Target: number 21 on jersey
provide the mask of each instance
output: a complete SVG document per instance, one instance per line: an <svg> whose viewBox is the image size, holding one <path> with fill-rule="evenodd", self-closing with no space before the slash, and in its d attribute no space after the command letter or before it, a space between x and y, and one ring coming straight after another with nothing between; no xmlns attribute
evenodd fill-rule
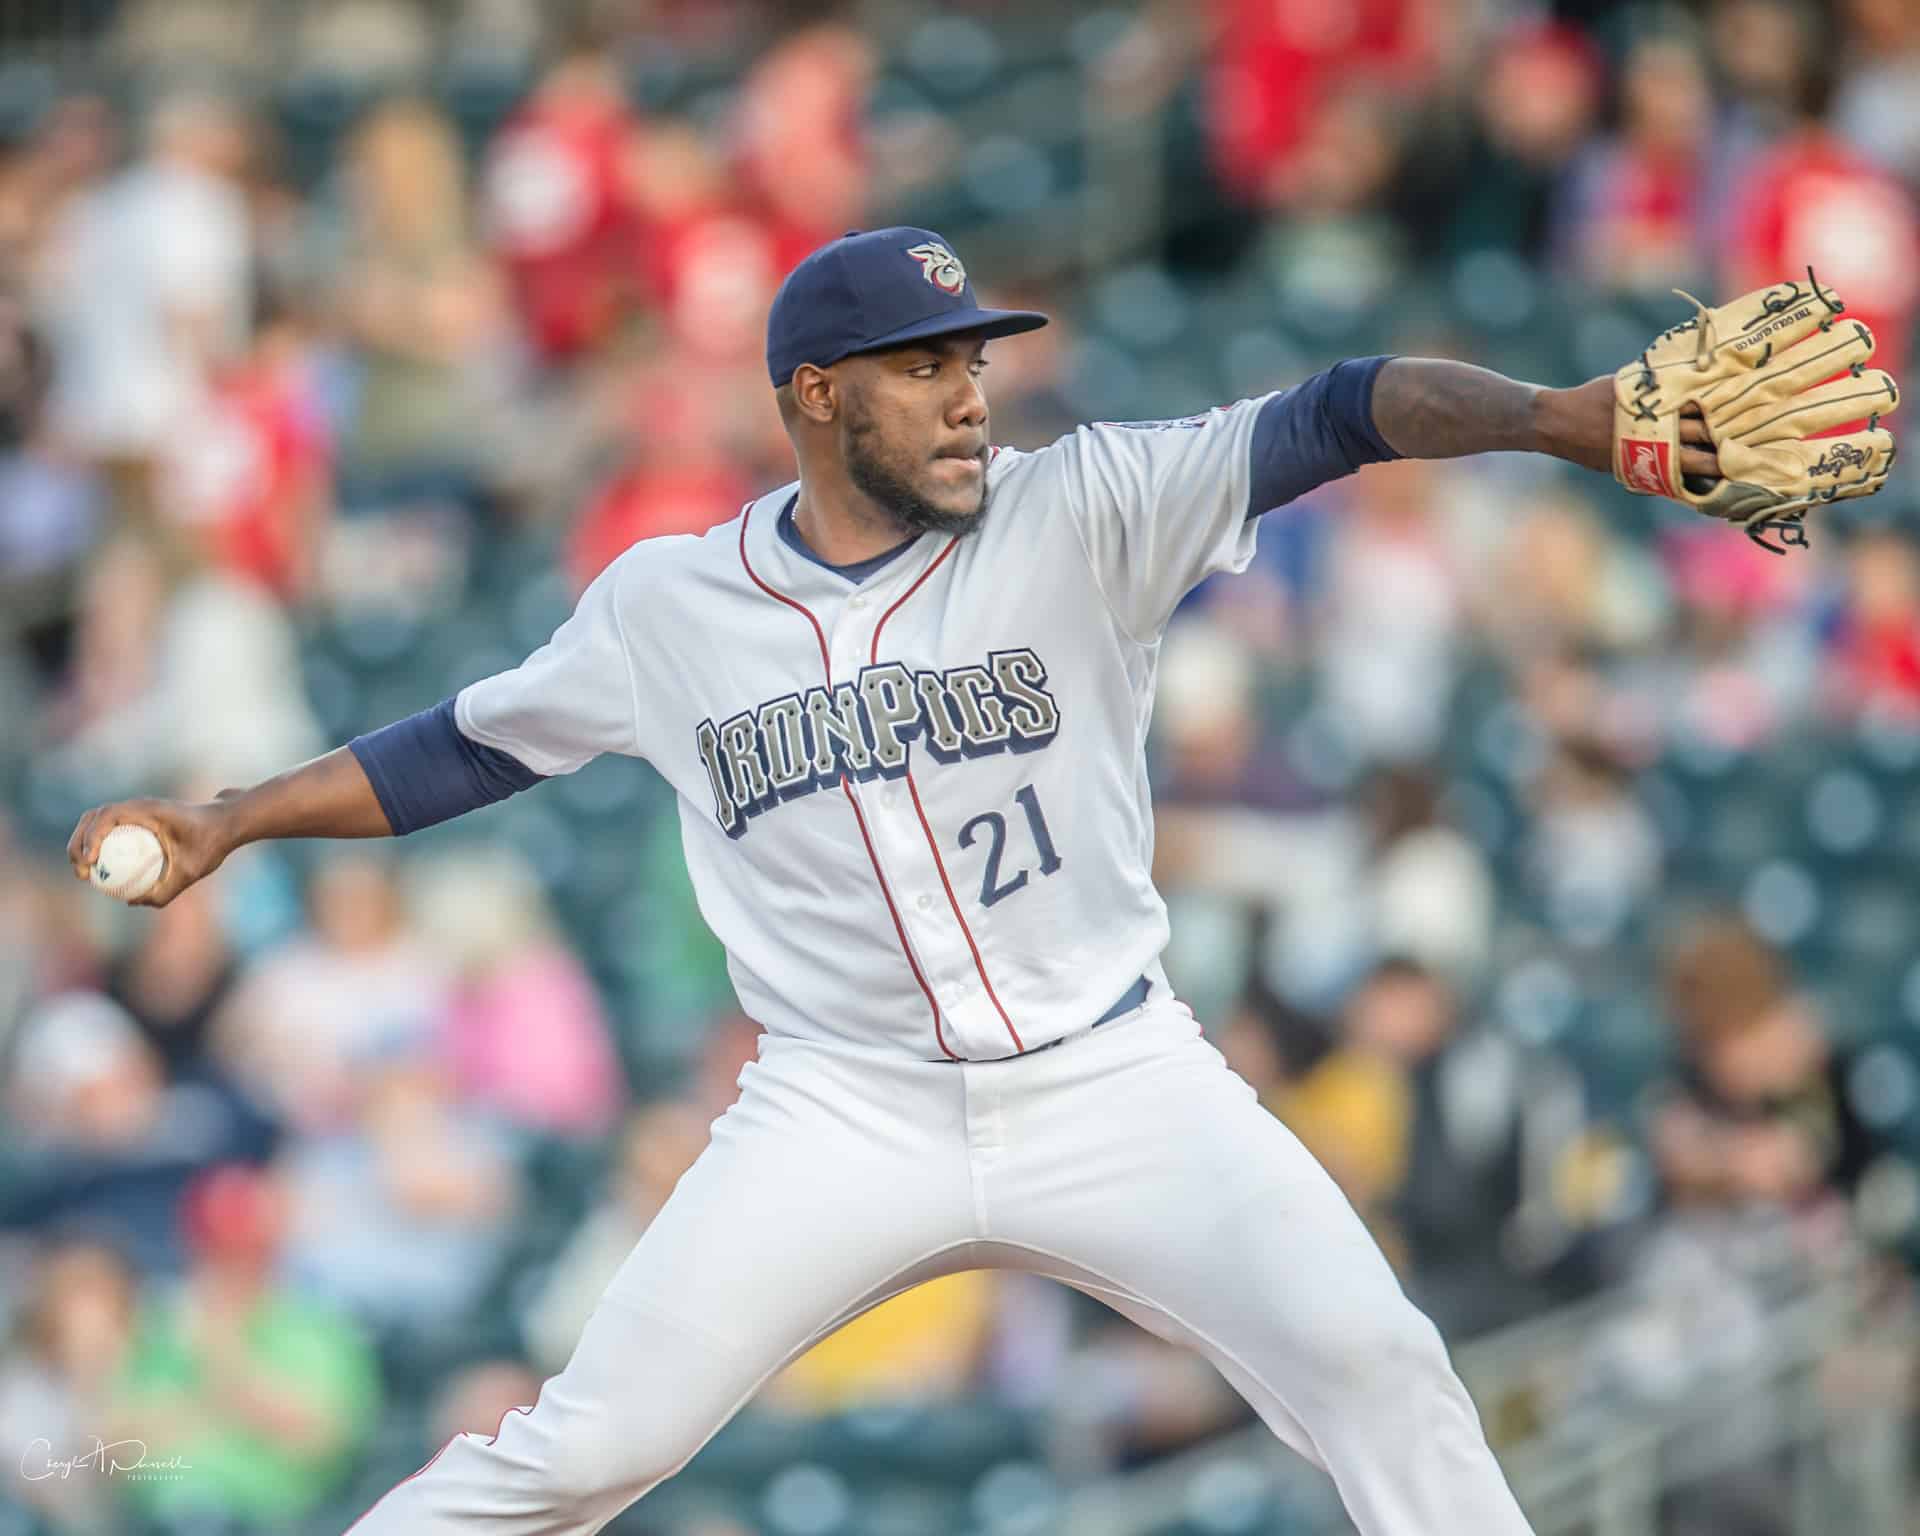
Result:
<svg viewBox="0 0 1920 1536"><path fill-rule="evenodd" d="M983 832L988 840L980 896L981 905L989 908L1026 887L1031 870L1023 866L1011 877L1002 880L1002 860L1007 851L1008 828L1006 816L996 811L987 811L974 816L961 827L957 840L962 849L970 849ZM1018 791L1014 799L1023 809L1038 859L1037 872L1044 878L1056 872L1063 862L1054 846L1034 786L1028 785Z"/></svg>

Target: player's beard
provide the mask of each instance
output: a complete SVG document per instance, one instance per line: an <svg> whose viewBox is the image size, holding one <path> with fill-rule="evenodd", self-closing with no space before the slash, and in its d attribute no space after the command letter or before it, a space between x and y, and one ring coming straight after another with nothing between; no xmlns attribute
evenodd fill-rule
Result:
<svg viewBox="0 0 1920 1536"><path fill-rule="evenodd" d="M881 432L862 404L850 400L843 449L848 476L857 489L882 508L907 532L916 533L929 531L961 537L977 532L984 522L989 499L983 471L979 504L971 512L954 512L935 504L919 492L908 474L887 461L878 450Z"/></svg>

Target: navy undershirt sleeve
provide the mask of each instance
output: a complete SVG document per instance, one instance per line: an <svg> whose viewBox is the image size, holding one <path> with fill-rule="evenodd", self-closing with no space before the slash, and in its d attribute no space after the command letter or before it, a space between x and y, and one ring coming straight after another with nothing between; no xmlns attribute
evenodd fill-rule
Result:
<svg viewBox="0 0 1920 1536"><path fill-rule="evenodd" d="M1250 518L1280 506L1326 482L1348 475L1365 464L1403 458L1381 438L1371 415L1375 378L1391 357L1377 356L1344 361L1271 398L1261 409L1254 425L1251 454Z"/></svg>
<svg viewBox="0 0 1920 1536"><path fill-rule="evenodd" d="M363 767L396 837L436 824L506 798L539 782L543 778L508 753L470 741L455 724L454 700L450 698L433 707L352 740L348 745Z"/></svg>

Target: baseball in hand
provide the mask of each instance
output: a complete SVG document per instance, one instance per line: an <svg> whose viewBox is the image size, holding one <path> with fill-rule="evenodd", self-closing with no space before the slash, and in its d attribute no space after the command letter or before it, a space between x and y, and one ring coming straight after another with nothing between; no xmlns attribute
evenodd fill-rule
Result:
<svg viewBox="0 0 1920 1536"><path fill-rule="evenodd" d="M160 879L165 867L165 857L158 836L145 826L127 824L112 828L102 840L92 870L92 884L107 895L130 903L151 890Z"/></svg>

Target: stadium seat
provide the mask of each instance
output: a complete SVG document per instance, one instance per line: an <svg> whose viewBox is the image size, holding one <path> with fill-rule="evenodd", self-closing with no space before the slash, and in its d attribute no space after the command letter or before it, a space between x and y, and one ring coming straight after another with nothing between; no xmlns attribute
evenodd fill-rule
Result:
<svg viewBox="0 0 1920 1536"><path fill-rule="evenodd" d="M951 15L935 15L922 22L909 37L898 62L930 97L949 109L961 106L996 89L1000 82L1001 44L993 31L970 17Z"/></svg>
<svg viewBox="0 0 1920 1536"><path fill-rule="evenodd" d="M437 92L452 118L468 152L477 163L488 143L519 103L531 83L523 71L498 60L455 60L442 73Z"/></svg>
<svg viewBox="0 0 1920 1536"><path fill-rule="evenodd" d="M338 148L357 116L371 103L372 97L353 82L333 75L317 74L296 78L282 87L277 104L288 170L299 185L310 188L324 180L334 162Z"/></svg>

